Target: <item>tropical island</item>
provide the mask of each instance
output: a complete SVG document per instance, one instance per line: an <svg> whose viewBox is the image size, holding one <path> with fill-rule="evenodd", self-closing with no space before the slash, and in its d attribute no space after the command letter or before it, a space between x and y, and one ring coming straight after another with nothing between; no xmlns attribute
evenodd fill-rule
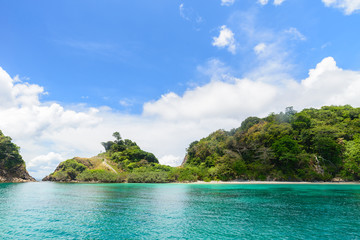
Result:
<svg viewBox="0 0 360 240"><path fill-rule="evenodd" d="M134 142L128 139L122 139L121 135L116 131L113 135L116 139L113 141L102 142L106 152L102 153L97 156L90 158L80 158L78 157L61 162L53 173L45 177L43 181L78 182L125 182L136 183L140 182L147 183L159 183L181 181L185 181L186 179L179 178L178 173L182 172L182 169L159 164L158 159L151 153L144 151Z"/></svg>
<svg viewBox="0 0 360 240"><path fill-rule="evenodd" d="M106 151L92 158L73 158L60 163L54 172L42 180L47 181L74 182L116 182L149 183L188 182L220 180L224 181L237 180L278 181L360 181L360 109L347 105L343 106L325 106L320 109L309 108L297 113L292 107L286 108L285 112L273 113L263 118L249 117L242 122L240 127L229 131L219 130L200 140L190 144L181 167L172 167L160 164L154 154L144 151L134 142L128 139L123 140L118 132L113 133L115 140L102 143Z"/></svg>
<svg viewBox="0 0 360 240"><path fill-rule="evenodd" d="M19 152L19 147L13 143L11 138L4 135L0 130L0 182L24 182L37 181L32 177L30 176L26 169L25 163L21 156Z"/></svg>

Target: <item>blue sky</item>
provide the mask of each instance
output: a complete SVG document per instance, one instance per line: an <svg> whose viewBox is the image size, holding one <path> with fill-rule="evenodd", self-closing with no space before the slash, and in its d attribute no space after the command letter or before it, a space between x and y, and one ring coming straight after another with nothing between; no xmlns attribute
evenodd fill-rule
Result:
<svg viewBox="0 0 360 240"><path fill-rule="evenodd" d="M291 105L300 110L305 107L319 107L326 104L349 104L360 106L357 97L359 92L360 50L359 32L360 20L360 0L223 0L171 1L167 0L97 1L93 0L35 1L0 1L0 66L2 70L0 77L0 128L20 146L32 174L41 176L51 171L59 161L77 155L94 155L101 151L100 141L107 140L113 131L120 131L124 137L134 139L144 148L155 153L162 162L175 165L181 162L186 148L191 141L204 137L212 131L221 128L228 130L237 126L249 115L263 116L273 111L279 111Z"/></svg>
<svg viewBox="0 0 360 240"><path fill-rule="evenodd" d="M108 105L115 109L124 110L140 114L143 102L159 98L161 94L171 91L181 94L191 85L208 81L197 74L196 67L205 64L210 58L217 58L234 69L236 76L241 77L256 63L252 49L255 43L238 28L245 21L241 15L249 14L257 31L270 31L279 32L294 27L306 37L306 41L298 42L290 42L287 51L292 51L290 60L296 65L292 74L300 79L306 76L308 70L326 56L333 56L339 65L346 68L359 69L360 53L353 53L359 44L356 23L359 18L356 13L346 17L339 9L325 8L321 1L289 0L278 6L272 4L262 5L254 0L236 1L231 7L221 6L217 0L179 1L158 0L152 1L78 1L3 1L0 22L3 37L0 46L0 64L11 75L17 75L30 78L29 82L43 86L49 94L43 100L59 101L68 104L82 102L95 106ZM235 55L212 46L212 38L217 35L222 24L233 30L240 47ZM179 5L183 3L183 10L180 14Z"/></svg>

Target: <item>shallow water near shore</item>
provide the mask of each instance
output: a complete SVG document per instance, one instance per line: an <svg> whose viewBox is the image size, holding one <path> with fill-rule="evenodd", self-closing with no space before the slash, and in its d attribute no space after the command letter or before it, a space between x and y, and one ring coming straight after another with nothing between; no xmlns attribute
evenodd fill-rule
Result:
<svg viewBox="0 0 360 240"><path fill-rule="evenodd" d="M0 183L0 239L198 239L202 238L211 239L360 239L360 185L333 185L321 184L317 185L263 184L249 185L233 184L76 184L41 182L37 183Z"/></svg>

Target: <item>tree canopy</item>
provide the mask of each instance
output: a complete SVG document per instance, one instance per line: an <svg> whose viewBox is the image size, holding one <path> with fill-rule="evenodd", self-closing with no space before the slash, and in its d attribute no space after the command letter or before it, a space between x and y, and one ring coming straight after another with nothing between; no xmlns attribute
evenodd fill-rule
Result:
<svg viewBox="0 0 360 240"><path fill-rule="evenodd" d="M188 147L184 162L181 167L172 167L159 164L158 159L151 153L144 151L134 142L128 139L123 139L118 131L113 134L115 140L102 143L106 152L99 155L93 159L86 160L77 158L68 160L60 164L58 169L48 177L57 181L71 181L134 182L156 182L230 180L236 179L251 180L306 181L329 181L335 178L341 178L349 181L360 180L360 109L347 106L325 106L320 109L309 108L298 112L291 107L286 108L285 112L273 113L264 118L250 117L244 120L238 128L229 131L217 130L201 140L192 142ZM108 163L113 167L112 172L107 168Z"/></svg>
<svg viewBox="0 0 360 240"><path fill-rule="evenodd" d="M360 140L360 109L347 106L325 106L320 109L305 109L298 113L292 107L286 108L285 113L271 114L265 118L251 117L244 120L239 128L228 131L219 130L200 140L191 144L187 150L187 160L184 166L191 166L205 169L206 177L213 179L227 180L235 178L261 180L305 180L309 181L320 180L330 180L337 177L347 180L360 180Z"/></svg>
<svg viewBox="0 0 360 240"><path fill-rule="evenodd" d="M0 168L10 170L19 166L25 164L20 154L19 153L19 147L13 143L12 144L12 140L10 137L6 136L0 131Z"/></svg>

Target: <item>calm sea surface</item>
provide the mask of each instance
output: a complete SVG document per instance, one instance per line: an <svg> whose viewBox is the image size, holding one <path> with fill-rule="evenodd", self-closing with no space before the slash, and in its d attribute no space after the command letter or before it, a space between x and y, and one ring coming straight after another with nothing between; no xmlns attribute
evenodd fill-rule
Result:
<svg viewBox="0 0 360 240"><path fill-rule="evenodd" d="M3 183L0 186L0 239L360 239L360 185L220 185L174 184L82 184L36 183L10 184Z"/></svg>

